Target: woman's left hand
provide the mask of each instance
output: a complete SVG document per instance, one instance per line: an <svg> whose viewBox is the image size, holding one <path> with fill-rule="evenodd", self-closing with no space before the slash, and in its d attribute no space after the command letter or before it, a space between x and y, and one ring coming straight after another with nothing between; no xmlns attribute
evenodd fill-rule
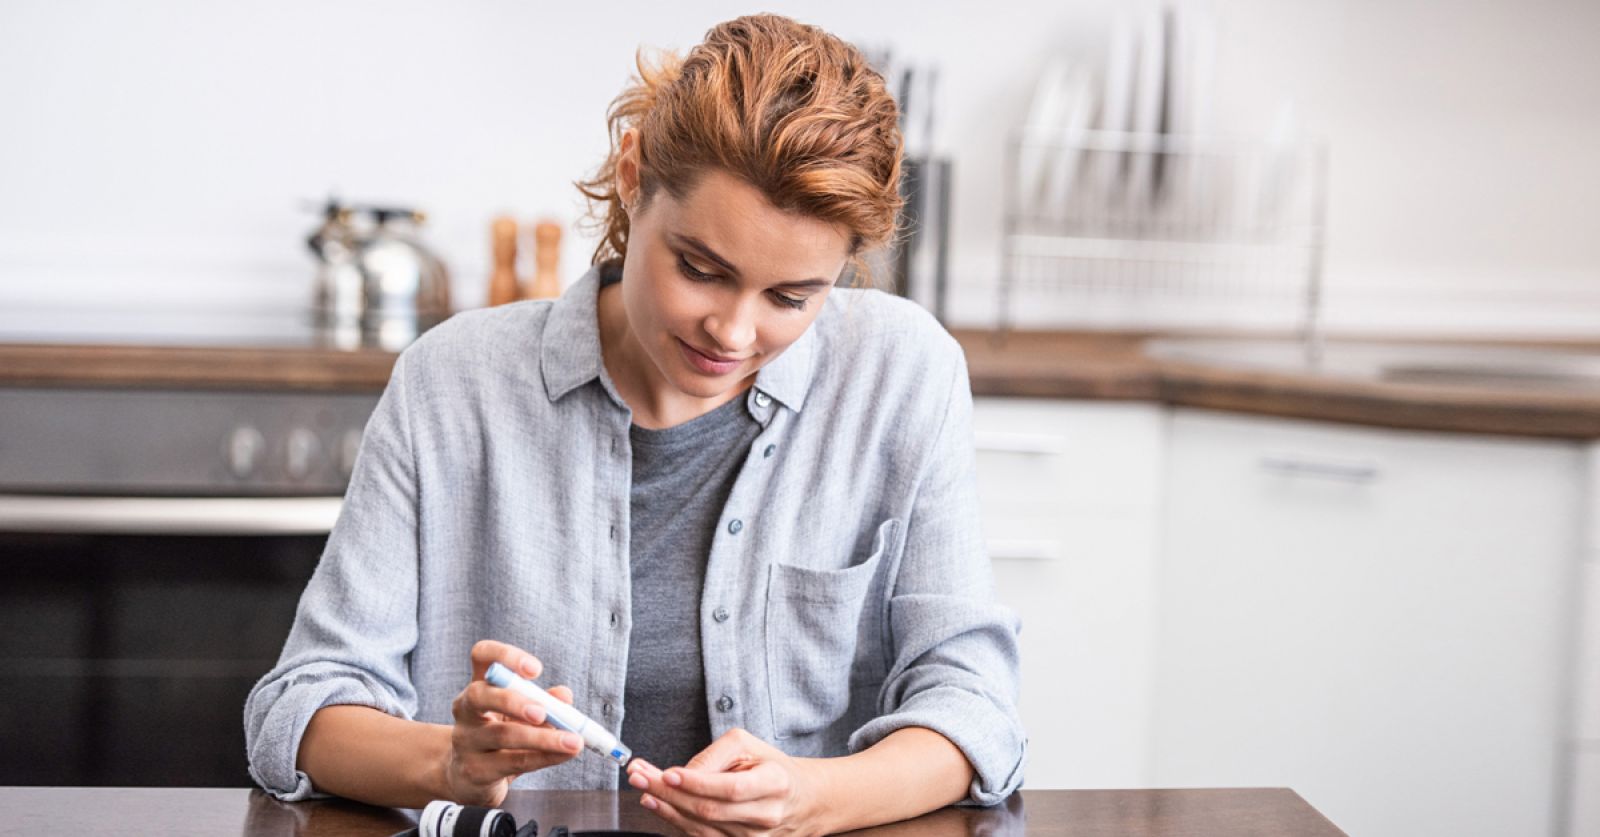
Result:
<svg viewBox="0 0 1600 837"><path fill-rule="evenodd" d="M817 820L823 806L819 761L791 757L743 729L731 729L682 767L658 768L639 758L628 764L629 784L644 792L640 804L694 837L705 835L807 835L825 833L825 826Z"/></svg>

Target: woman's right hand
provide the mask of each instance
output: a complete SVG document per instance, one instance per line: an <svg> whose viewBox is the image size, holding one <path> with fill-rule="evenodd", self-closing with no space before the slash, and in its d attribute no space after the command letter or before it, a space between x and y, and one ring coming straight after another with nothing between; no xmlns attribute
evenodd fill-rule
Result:
<svg viewBox="0 0 1600 837"><path fill-rule="evenodd" d="M481 640L471 648L472 680L453 701L452 745L445 771L445 783L454 802L492 807L502 804L509 791L511 780L518 775L569 761L581 751L582 741L577 735L545 725L546 712L538 703L511 690L495 687L483 679L491 663L499 662L530 681L542 673L542 662L527 652L499 641ZM547 689L551 695L571 705L573 698L572 691L563 685Z"/></svg>

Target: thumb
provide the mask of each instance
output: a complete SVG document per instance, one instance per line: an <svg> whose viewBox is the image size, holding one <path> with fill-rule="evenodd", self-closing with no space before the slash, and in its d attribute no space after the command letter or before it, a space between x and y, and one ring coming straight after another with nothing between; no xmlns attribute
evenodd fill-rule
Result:
<svg viewBox="0 0 1600 837"><path fill-rule="evenodd" d="M733 729L722 735L684 764L686 768L715 772L721 772L740 767L753 759L753 751L748 745L749 734L739 729Z"/></svg>

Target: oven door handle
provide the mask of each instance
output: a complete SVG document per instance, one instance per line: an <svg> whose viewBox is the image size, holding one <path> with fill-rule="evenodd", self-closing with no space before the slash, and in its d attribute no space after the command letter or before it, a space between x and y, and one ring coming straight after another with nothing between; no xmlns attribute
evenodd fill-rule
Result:
<svg viewBox="0 0 1600 837"><path fill-rule="evenodd" d="M0 493L0 531L69 534L248 535L327 535L332 529L342 506L342 497L207 497L197 498L9 495Z"/></svg>

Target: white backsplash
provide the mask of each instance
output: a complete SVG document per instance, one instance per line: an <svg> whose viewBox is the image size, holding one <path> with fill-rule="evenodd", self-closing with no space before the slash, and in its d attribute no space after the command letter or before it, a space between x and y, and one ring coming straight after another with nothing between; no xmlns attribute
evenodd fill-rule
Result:
<svg viewBox="0 0 1600 837"><path fill-rule="evenodd" d="M23 0L0 5L0 261L0 304L297 305L309 295L312 263L303 242L317 218L302 205L328 195L415 204L431 214L427 238L451 263L461 305L483 302L491 219L500 212L575 220L582 206L570 182L590 170L604 151L604 108L628 76L636 45L690 46L715 22L749 10L720 0L630 6L621 27L613 6L484 3L109 3L60 4ZM1330 329L1600 333L1599 155L1600 105L1591 81L1600 77L1600 5L1584 0L1484 3L1213 0L1218 25L1215 117L1219 130L1262 132L1285 101L1294 100L1303 131L1326 138L1332 151L1325 311ZM858 41L940 59L942 86L937 143L956 160L951 250L951 321L977 326L993 322L1003 141L1026 111L1034 79L1055 51L1093 49L1118 4L1108 0L990 4L980 17L966 4L828 2L767 4ZM1019 322L1068 322L1085 311L1069 299L1018 297ZM563 245L562 276L569 283L586 266L593 239L571 230Z"/></svg>

